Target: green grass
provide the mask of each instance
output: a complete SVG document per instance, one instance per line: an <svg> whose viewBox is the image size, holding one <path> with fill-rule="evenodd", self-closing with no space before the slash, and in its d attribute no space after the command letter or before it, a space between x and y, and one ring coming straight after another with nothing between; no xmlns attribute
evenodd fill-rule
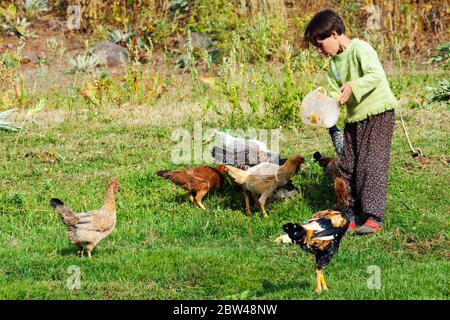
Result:
<svg viewBox="0 0 450 320"><path fill-rule="evenodd" d="M325 274L330 291L317 297L313 290L315 282L314 258L295 246L274 244L273 240L282 233L281 226L288 221L302 222L318 210L329 208L332 203L332 186L311 156L316 149L332 155L331 145L326 130L312 130L301 127L296 132L282 128L280 152L284 155L298 153L305 156L307 162L293 182L302 189L301 195L291 201L270 203L268 207L270 219L266 220L258 213L246 218L242 192L227 179L223 189L209 193L204 201L207 211L193 207L180 188L156 176L156 170L181 167L171 164L171 132L182 124L189 129L190 114L180 110L182 102L127 110L83 111L64 110L64 122L45 121L46 112L42 111L40 121L25 124L25 131L19 135L0 131L0 299L321 299L449 299L449 188L448 152L449 148L448 107L443 104L423 105L403 111L413 144L422 149L427 158L411 158L399 119L396 124L391 159L386 229L377 235L369 237L344 237L338 254L326 269ZM105 186L110 176L115 176L120 184L117 200L117 226L115 232L101 242L94 251L92 260L77 258L75 247L67 241L65 227L49 205L50 198L59 197L76 211L100 208ZM23 156L29 151L50 151L62 156L65 161L55 164L42 163L38 159ZM65 286L70 275L67 270L72 264L81 268L81 286L79 290L70 290ZM368 266L378 266L381 271L381 290L367 289ZM402 88L411 94L425 82L435 84L437 79L426 76L411 76L415 81ZM159 112L170 113L178 117L157 117L158 121L142 116Z"/></svg>

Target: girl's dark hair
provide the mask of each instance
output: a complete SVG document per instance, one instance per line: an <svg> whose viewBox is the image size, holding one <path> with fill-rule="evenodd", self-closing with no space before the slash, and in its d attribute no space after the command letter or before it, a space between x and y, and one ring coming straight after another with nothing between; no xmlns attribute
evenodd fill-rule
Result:
<svg viewBox="0 0 450 320"><path fill-rule="evenodd" d="M335 31L339 36L345 32L345 27L342 18L334 10L328 9L316 13L306 27L304 34L304 39L306 43L311 43L315 46L317 46L317 40L322 40L332 35L332 32Z"/></svg>

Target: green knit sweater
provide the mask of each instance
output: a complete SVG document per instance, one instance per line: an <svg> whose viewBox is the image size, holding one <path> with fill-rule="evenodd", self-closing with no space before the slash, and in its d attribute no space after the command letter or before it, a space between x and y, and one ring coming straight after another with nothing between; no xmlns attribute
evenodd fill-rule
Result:
<svg viewBox="0 0 450 320"><path fill-rule="evenodd" d="M339 100L341 93L339 88L344 84L349 82L352 88L353 93L346 104L347 110L346 122L349 123L360 121L365 119L372 115L378 114L390 109L394 109L397 104L397 101L390 88L384 71L376 52L367 42L359 39L353 39L345 50L331 59L328 74L328 82L331 87L330 96Z"/></svg>

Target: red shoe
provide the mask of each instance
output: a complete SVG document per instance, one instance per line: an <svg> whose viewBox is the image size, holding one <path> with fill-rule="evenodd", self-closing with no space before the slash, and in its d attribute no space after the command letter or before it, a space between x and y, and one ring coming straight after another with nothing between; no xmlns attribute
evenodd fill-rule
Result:
<svg viewBox="0 0 450 320"><path fill-rule="evenodd" d="M351 233L355 231L358 227L356 223L354 218L351 218L348 228L346 232L349 233Z"/></svg>
<svg viewBox="0 0 450 320"><path fill-rule="evenodd" d="M358 235L361 235L372 234L380 230L384 229L383 225L382 223L375 220L376 219L368 218L365 223L357 229L355 233Z"/></svg>

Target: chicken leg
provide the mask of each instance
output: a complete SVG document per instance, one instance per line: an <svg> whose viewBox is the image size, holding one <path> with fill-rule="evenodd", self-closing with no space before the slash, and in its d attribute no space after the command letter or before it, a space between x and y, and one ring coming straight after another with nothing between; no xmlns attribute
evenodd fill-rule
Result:
<svg viewBox="0 0 450 320"><path fill-rule="evenodd" d="M269 217L266 211L264 206L259 203L259 201L257 201L255 202L259 205L258 206L261 210L263 214L264 218L269 218Z"/></svg>
<svg viewBox="0 0 450 320"><path fill-rule="evenodd" d="M77 246L78 248L78 252L77 252L81 259L83 256L84 250L83 246L79 245Z"/></svg>
<svg viewBox="0 0 450 320"><path fill-rule="evenodd" d="M203 198L209 190L201 190L196 194L195 199L195 201L199 207L203 209L204 210L206 210L205 206L202 204L202 200Z"/></svg>
<svg viewBox="0 0 450 320"><path fill-rule="evenodd" d="M92 243L89 243L85 248L89 259L91 259L91 251L93 250L94 246Z"/></svg>
<svg viewBox="0 0 450 320"><path fill-rule="evenodd" d="M324 291L328 291L328 287L327 287L323 273L322 271L321 274L321 282L322 288Z"/></svg>
<svg viewBox="0 0 450 320"><path fill-rule="evenodd" d="M244 191L245 195L245 201L246 209L245 207L246 213L247 214L245 215L250 216L250 198L249 193L248 191Z"/></svg>
<svg viewBox="0 0 450 320"><path fill-rule="evenodd" d="M320 294L322 290L322 285L321 281L322 277L322 273L320 269L316 268L316 287L314 291L318 294Z"/></svg>
<svg viewBox="0 0 450 320"><path fill-rule="evenodd" d="M257 204L258 202L259 204L264 216L264 218L269 218L269 216L266 211L265 209L265 205L267 198L266 194L264 194L257 200Z"/></svg>

